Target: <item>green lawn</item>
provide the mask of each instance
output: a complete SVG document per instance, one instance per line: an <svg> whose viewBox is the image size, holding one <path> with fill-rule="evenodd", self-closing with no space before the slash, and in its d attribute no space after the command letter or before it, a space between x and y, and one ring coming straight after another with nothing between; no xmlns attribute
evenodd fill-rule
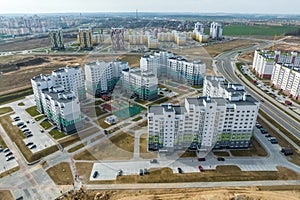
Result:
<svg viewBox="0 0 300 200"><path fill-rule="evenodd" d="M131 121L136 121L134 122L141 120L143 118L140 116L135 118Z"/></svg>
<svg viewBox="0 0 300 200"><path fill-rule="evenodd" d="M39 124L45 129L48 129L52 127L52 124L51 123L47 121L44 121Z"/></svg>
<svg viewBox="0 0 300 200"><path fill-rule="evenodd" d="M40 121L42 119L46 117L43 115L41 115L35 118L36 121Z"/></svg>
<svg viewBox="0 0 300 200"><path fill-rule="evenodd" d="M49 132L49 133L53 138L57 140L58 139L60 139L66 136L65 134L57 129L54 129Z"/></svg>
<svg viewBox="0 0 300 200"><path fill-rule="evenodd" d="M82 148L87 144L85 143L80 143L80 144L74 147L69 149L68 152L68 153L72 153Z"/></svg>
<svg viewBox="0 0 300 200"><path fill-rule="evenodd" d="M32 106L34 107L27 108L26 111L27 112L33 117L40 115L41 113L38 112L37 107L38 106Z"/></svg>
<svg viewBox="0 0 300 200"><path fill-rule="evenodd" d="M26 105L22 102L18 103L18 106L24 106Z"/></svg>
<svg viewBox="0 0 300 200"><path fill-rule="evenodd" d="M10 112L12 112L13 111L11 107L2 107L4 108L0 108L0 115Z"/></svg>
<svg viewBox="0 0 300 200"><path fill-rule="evenodd" d="M162 98L158 100L157 100L150 104L150 106L157 105L159 105L168 101L169 99L167 97L163 97L165 98Z"/></svg>
<svg viewBox="0 0 300 200"><path fill-rule="evenodd" d="M255 25L251 26L247 25L231 24L232 25L224 26L223 29L223 35L232 36L253 36L251 35L260 36L269 36L282 35L287 32L294 30L296 30L300 27L292 26L275 26L259 25Z"/></svg>
<svg viewBox="0 0 300 200"><path fill-rule="evenodd" d="M26 96L33 94L32 88L27 88L29 89L26 89L18 91L3 95L0 96L0 105L3 104L4 104L15 101L22 99Z"/></svg>

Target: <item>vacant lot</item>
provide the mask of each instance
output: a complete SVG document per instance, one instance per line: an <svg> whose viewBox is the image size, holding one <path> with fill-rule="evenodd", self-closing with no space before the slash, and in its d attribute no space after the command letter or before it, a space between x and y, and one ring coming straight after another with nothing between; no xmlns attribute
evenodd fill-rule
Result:
<svg viewBox="0 0 300 200"><path fill-rule="evenodd" d="M45 47L50 46L50 40L47 36L43 38L26 38L18 39L5 43L1 43L0 47L0 51L5 51L3 52L12 51L17 51L28 50L37 48L41 48ZM76 41L76 38L64 38L64 42Z"/></svg>
<svg viewBox="0 0 300 200"><path fill-rule="evenodd" d="M119 60L126 62L128 62L130 66L130 67L134 68L132 67L139 67L140 65L140 59L142 55L143 57L143 54L126 54L122 55L116 58Z"/></svg>
<svg viewBox="0 0 300 200"><path fill-rule="evenodd" d="M1 91L0 94L0 105L3 104L9 103L15 101L22 99L24 99L26 95L27 96L33 94L33 92L32 90L30 86L27 87L27 89L23 89L19 90L20 89L15 89L9 92L9 93L4 92L2 93L7 93L2 95L1 96ZM1 79L0 77L0 81L1 83ZM29 87L30 87L29 89L28 87Z"/></svg>
<svg viewBox="0 0 300 200"><path fill-rule="evenodd" d="M14 198L12 194L9 190L0 190L0 200L14 200Z"/></svg>
<svg viewBox="0 0 300 200"><path fill-rule="evenodd" d="M84 199L92 200L93 199L99 199L100 196L105 197L105 199L114 200L137 200L141 199L146 200L152 200L156 199L163 200L226 200L279 200L285 199L296 200L300 198L299 186L288 186L269 190L261 189L261 187L244 187L216 188L196 188L156 189L140 190L142 189L128 190L90 190L86 191L78 190L75 194L71 193L64 197L63 200L74 199L75 196L84 195Z"/></svg>
<svg viewBox="0 0 300 200"><path fill-rule="evenodd" d="M147 139L148 135L149 134L145 133L140 136L140 146L139 144L140 152L140 157L144 159L152 159L157 158L157 153L153 152L148 152L147 149Z"/></svg>
<svg viewBox="0 0 300 200"><path fill-rule="evenodd" d="M6 72L1 76L0 81L0 95L6 94L17 90L29 88L31 86L30 79L35 76L42 74L47 74L52 72L52 71L61 67L79 65L83 63L85 56L64 56L47 55L43 56L8 56L7 59L1 57L0 62L0 71Z"/></svg>
<svg viewBox="0 0 300 200"><path fill-rule="evenodd" d="M41 114L37 109L37 106L32 106L34 107L27 108L26 111L28 113L33 117L37 116Z"/></svg>
<svg viewBox="0 0 300 200"><path fill-rule="evenodd" d="M73 181L73 176L70 168L70 164L65 162L59 164L54 166L47 170L48 175L49 175L54 182L58 185L69 185L73 184L74 180Z"/></svg>
<svg viewBox="0 0 300 200"><path fill-rule="evenodd" d="M262 36L267 36L282 35L287 32L294 30L296 30L300 27L292 26L278 26L258 25L244 25L232 24L223 27L223 35L228 36L257 36L255 35Z"/></svg>
<svg viewBox="0 0 300 200"><path fill-rule="evenodd" d="M131 135L124 132L122 132L98 144L93 147L86 150L78 154L74 157L77 160L127 160L132 158L134 149L134 137Z"/></svg>

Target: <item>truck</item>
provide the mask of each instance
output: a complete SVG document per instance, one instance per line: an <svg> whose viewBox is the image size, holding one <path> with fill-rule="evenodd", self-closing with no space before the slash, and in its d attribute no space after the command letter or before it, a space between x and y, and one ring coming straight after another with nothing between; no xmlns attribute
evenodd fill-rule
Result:
<svg viewBox="0 0 300 200"><path fill-rule="evenodd" d="M291 106L292 104L292 102L288 100L285 100L285 105L287 105Z"/></svg>
<svg viewBox="0 0 300 200"><path fill-rule="evenodd" d="M292 155L293 155L293 149L289 148L282 148L281 151L285 156Z"/></svg>

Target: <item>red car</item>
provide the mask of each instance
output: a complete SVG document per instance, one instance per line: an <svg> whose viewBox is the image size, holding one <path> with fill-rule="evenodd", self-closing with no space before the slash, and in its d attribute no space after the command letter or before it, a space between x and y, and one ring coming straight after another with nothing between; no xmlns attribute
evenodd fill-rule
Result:
<svg viewBox="0 0 300 200"><path fill-rule="evenodd" d="M204 170L202 166L200 166L202 165L198 166L200 172L203 172Z"/></svg>
<svg viewBox="0 0 300 200"><path fill-rule="evenodd" d="M198 161L203 161L207 160L203 157L204 158L198 158Z"/></svg>

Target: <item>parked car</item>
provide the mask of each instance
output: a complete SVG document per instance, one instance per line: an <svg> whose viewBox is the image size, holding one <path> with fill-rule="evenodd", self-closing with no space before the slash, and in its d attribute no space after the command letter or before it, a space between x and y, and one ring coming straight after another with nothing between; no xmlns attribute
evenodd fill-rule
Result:
<svg viewBox="0 0 300 200"><path fill-rule="evenodd" d="M148 170L146 169L148 168L144 168L144 173L145 175L149 174Z"/></svg>
<svg viewBox="0 0 300 200"><path fill-rule="evenodd" d="M96 178L98 175L98 171L95 171L93 174L93 178Z"/></svg>
<svg viewBox="0 0 300 200"><path fill-rule="evenodd" d="M33 149L37 147L35 144L31 146L30 149Z"/></svg>
<svg viewBox="0 0 300 200"><path fill-rule="evenodd" d="M6 161L9 161L15 158L14 157L13 155L8 157L7 156Z"/></svg>
<svg viewBox="0 0 300 200"><path fill-rule="evenodd" d="M281 150L282 154L283 152L285 156L292 155L293 155L293 149L289 148L282 148Z"/></svg>
<svg viewBox="0 0 300 200"><path fill-rule="evenodd" d="M266 134L265 137L268 138L272 137L272 135L268 134Z"/></svg>
<svg viewBox="0 0 300 200"><path fill-rule="evenodd" d="M29 130L27 127L26 129L22 129L22 132L30 131Z"/></svg>
<svg viewBox="0 0 300 200"><path fill-rule="evenodd" d="M34 144L33 142L28 142L26 145L26 146L30 146Z"/></svg>
<svg viewBox="0 0 300 200"><path fill-rule="evenodd" d="M18 122L17 125L19 127L24 125L24 122Z"/></svg>
<svg viewBox="0 0 300 200"><path fill-rule="evenodd" d="M153 159L149 161L151 162L149 163L158 163L157 159Z"/></svg>
<svg viewBox="0 0 300 200"><path fill-rule="evenodd" d="M225 161L225 158L223 157L217 157L217 160L220 161Z"/></svg>
<svg viewBox="0 0 300 200"><path fill-rule="evenodd" d="M200 164L198 167L200 172L203 172L204 170L202 166Z"/></svg>
<svg viewBox="0 0 300 200"><path fill-rule="evenodd" d="M198 158L198 161L206 161L206 160L203 156L202 158Z"/></svg>
<svg viewBox="0 0 300 200"><path fill-rule="evenodd" d="M5 153L10 152L10 149L7 148L2 151Z"/></svg>
<svg viewBox="0 0 300 200"><path fill-rule="evenodd" d="M178 173L183 173L183 170L180 168L178 168Z"/></svg>
<svg viewBox="0 0 300 200"><path fill-rule="evenodd" d="M1 153L3 150L1 146L0 151Z"/></svg>
<svg viewBox="0 0 300 200"><path fill-rule="evenodd" d="M117 172L117 176L122 176L123 174L122 168L121 170L120 168Z"/></svg>
<svg viewBox="0 0 300 200"><path fill-rule="evenodd" d="M26 125L23 125L19 128L22 129L23 129L27 127Z"/></svg>
<svg viewBox="0 0 300 200"><path fill-rule="evenodd" d="M31 134L27 134L26 137L28 138L34 136Z"/></svg>
<svg viewBox="0 0 300 200"><path fill-rule="evenodd" d="M143 169L140 169L139 171L139 175L142 176L143 176Z"/></svg>
<svg viewBox="0 0 300 200"><path fill-rule="evenodd" d="M11 152L9 152L4 155L7 157L8 157L14 154Z"/></svg>
<svg viewBox="0 0 300 200"><path fill-rule="evenodd" d="M44 133L44 130L42 129L39 130L41 131L39 132Z"/></svg>

